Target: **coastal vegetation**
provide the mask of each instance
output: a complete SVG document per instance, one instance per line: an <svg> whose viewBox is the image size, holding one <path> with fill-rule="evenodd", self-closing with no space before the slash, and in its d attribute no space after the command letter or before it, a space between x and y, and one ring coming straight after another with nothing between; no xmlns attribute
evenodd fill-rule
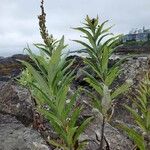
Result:
<svg viewBox="0 0 150 150"><path fill-rule="evenodd" d="M104 149L103 148L104 139L107 140L104 136L104 130L106 122L109 122L113 114L114 107L114 103L116 99L116 97L123 93L124 93L128 90L132 83L126 82L121 85L120 85L114 89L110 88L113 83L113 82L118 76L121 72L120 64L124 61L122 60L121 60L110 67L108 66L110 58L116 49L115 44L116 46L119 41L119 36L113 36L110 32L111 27L105 28L106 21L100 24L99 21L98 17L93 19L92 19L87 16L83 27L79 27L74 29L80 31L85 35L81 36L83 37L89 41L85 43L84 41L74 40L76 42L81 44L86 50L86 51L90 57L91 58L85 58L84 61L85 64L90 67L90 71L94 72L97 75L93 76L88 72L84 70L82 71L84 72L86 76L84 79L98 94L94 95L89 91L86 93L90 95L92 99L93 107L98 110L99 113L102 114L101 140L100 145L100 149ZM102 41L105 37L106 39L104 43L102 43Z"/></svg>
<svg viewBox="0 0 150 150"><path fill-rule="evenodd" d="M25 61L21 61L26 68L23 72L19 81L24 86L28 87L33 97L37 103L36 109L47 119L59 137L58 139L48 139L49 144L63 150L84 150L89 141L85 140L81 140L80 137L88 127L89 124L93 121L95 116L90 116L79 123L78 120L81 114L84 109L83 105L77 102L78 96L80 96L81 92L84 92L92 99L90 104L97 115L102 122L101 127L101 133L99 146L99 150L105 149L110 150L111 148L105 136L105 125L110 122L115 108L115 104L117 97L127 92L132 85L132 81L129 79L122 83L116 86L112 86L117 77L121 74L121 65L126 58L118 61L111 66L109 66L110 57L113 55L117 48L120 36L114 36L110 31L111 27L105 28L105 25L108 21L100 23L98 18L91 18L87 16L82 27L73 28L81 32L82 36L85 40L73 40L73 41L82 45L85 51L89 56L88 58L84 58L84 64L89 68L88 70L84 69L82 71L85 77L84 79L91 89L82 88L78 87L71 95L68 94L72 83L75 78L74 70L70 69L75 60L67 60L68 55L63 55L63 50L67 47L64 43L64 36L59 40L55 39L52 35L49 35L46 25L46 15L44 11L43 0L41 1L41 15L38 17L41 36L43 40L44 44L35 44L35 47L41 52L38 54L34 54L29 46L26 49L32 61L31 63ZM134 149L147 150L150 148L150 101L149 97L150 91L150 85L149 74L147 74L136 93L133 102L136 107L137 112L132 108L126 105L125 108L132 114L137 126L141 129L142 133L137 131L124 125L120 124L120 126L128 135L134 141L135 145ZM94 72L94 77L89 73ZM94 91L97 94L93 94Z"/></svg>
<svg viewBox="0 0 150 150"><path fill-rule="evenodd" d="M144 79L140 84L138 89L137 90L136 89L137 93L134 98L129 98L133 101L134 107L135 108L133 108L129 106L125 105L126 109L131 113L136 123L140 129L140 132L139 132L133 128L124 125L120 125L134 141L136 143L136 147L137 147L141 150L148 150L150 147L150 99L149 101L150 95L150 77L147 73Z"/></svg>
<svg viewBox="0 0 150 150"><path fill-rule="evenodd" d="M26 49L28 52L35 65L35 67L27 62L21 62L26 66L27 70L22 75L20 82L23 84L27 84L33 96L36 100L38 104L37 109L40 112L47 118L55 131L60 137L59 142L52 139L49 140L49 143L55 146L65 150L78 150L82 149L86 142L87 141L83 141L79 142L79 136L85 129L93 117L90 117L85 120L79 125L77 125L77 120L83 108L75 103L80 90L78 90L72 95L68 99L67 95L69 91L70 85L74 78L74 70L70 71L69 67L72 65L73 61L66 61L66 56L62 56L62 50L67 47L64 43L64 36L59 40L54 40L52 36L49 36L45 24L45 15L43 6L43 2L41 3L42 14L39 17L39 22L41 34L45 44L41 44L35 45L40 51L39 55L33 54L29 47Z"/></svg>

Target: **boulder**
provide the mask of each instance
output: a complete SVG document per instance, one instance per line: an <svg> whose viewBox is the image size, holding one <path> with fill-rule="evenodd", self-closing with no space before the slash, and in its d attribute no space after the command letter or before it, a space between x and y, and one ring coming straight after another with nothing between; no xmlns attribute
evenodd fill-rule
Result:
<svg viewBox="0 0 150 150"><path fill-rule="evenodd" d="M8 81L13 77L17 77L15 76L19 75L22 70L23 66L22 65L18 60L20 60L31 61L28 55L25 55L20 54L16 55L11 56L13 57L0 58L0 81Z"/></svg>
<svg viewBox="0 0 150 150"><path fill-rule="evenodd" d="M28 126L29 124L33 122L33 109L34 103L31 98L31 96L28 90L16 84L12 84L11 82L0 82L0 112L4 114L9 114L13 116L17 116L15 117L23 123L23 124Z"/></svg>
<svg viewBox="0 0 150 150"><path fill-rule="evenodd" d="M107 141L109 145L110 150L131 150L133 147L133 143L129 140L127 136L124 135L115 128L111 126L111 125L107 123L105 127L105 136ZM98 117L97 116L93 122L92 122L83 135L82 135L80 140L82 141L86 140L89 141L87 146L86 150L98 150L100 145L101 133L101 128L102 122L100 118ZM106 150L106 144L104 141L104 146Z"/></svg>
<svg viewBox="0 0 150 150"><path fill-rule="evenodd" d="M4 115L0 114L0 150L49 150L51 149L47 146L45 141L44 141L39 133L33 129L28 127L25 127L20 121L16 120L16 118L9 115Z"/></svg>
<svg viewBox="0 0 150 150"><path fill-rule="evenodd" d="M98 150L100 145L101 134L102 116L103 115L99 114L97 110L92 108L90 104L90 98L85 94L81 94L79 99L80 100L78 101L84 105L84 109L81 117L83 119L79 121L81 122L86 118L90 116L94 116L94 120L91 122L89 126L84 133L84 134L81 135L80 140L81 141L88 141L88 144L86 150ZM106 123L105 128L105 135L106 139L109 144L109 146L110 150L130 150L133 148L133 144L130 139L119 130L108 123ZM106 142L105 145L106 147Z"/></svg>

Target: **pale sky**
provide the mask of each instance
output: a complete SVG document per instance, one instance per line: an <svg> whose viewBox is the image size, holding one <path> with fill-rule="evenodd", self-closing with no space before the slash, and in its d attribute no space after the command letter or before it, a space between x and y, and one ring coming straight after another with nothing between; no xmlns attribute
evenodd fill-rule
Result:
<svg viewBox="0 0 150 150"><path fill-rule="evenodd" d="M45 10L47 14L47 25L49 33L53 33L54 37L60 38L63 35L65 35L66 41L69 45L68 49L75 50L79 46L73 43L70 39L79 39L80 33L70 28L80 26L84 19L87 14L92 17L96 17L98 15L101 21L110 20L109 23L111 25L115 25L112 30L113 33L118 34L122 34L128 33L131 29L136 28L142 28L144 25L146 28L150 28L150 0L73 0L45 0ZM40 13L40 0L0 0L0 56L6 56L23 52L23 48L26 47L26 44L32 45L32 43L36 43L41 42L40 34L38 28L38 21L37 17Z"/></svg>

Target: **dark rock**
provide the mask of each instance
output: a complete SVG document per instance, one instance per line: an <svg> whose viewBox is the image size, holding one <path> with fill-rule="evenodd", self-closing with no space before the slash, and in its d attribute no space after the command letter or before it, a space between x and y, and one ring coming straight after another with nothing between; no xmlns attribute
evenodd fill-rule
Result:
<svg viewBox="0 0 150 150"><path fill-rule="evenodd" d="M39 133L31 128L29 128L25 127L22 123L15 119L16 118L9 115L4 115L0 114L0 150L50 150L50 149L46 144L46 143L42 138Z"/></svg>
<svg viewBox="0 0 150 150"><path fill-rule="evenodd" d="M15 77L19 75L23 68L22 64L17 60L20 60L31 61L29 57L30 56L19 54L17 55L13 55L12 57L8 57L0 59L0 81L8 81L3 77L8 76L10 77L10 79L13 77Z"/></svg>
<svg viewBox="0 0 150 150"><path fill-rule="evenodd" d="M18 60L16 59L21 60L28 60L29 58L29 56L27 55L20 54L16 54L12 56L12 59Z"/></svg>
<svg viewBox="0 0 150 150"><path fill-rule="evenodd" d="M6 82L11 80L11 77L9 76L0 76L0 81L2 81Z"/></svg>
<svg viewBox="0 0 150 150"><path fill-rule="evenodd" d="M0 112L3 113L12 115L17 117L22 123L26 125L30 124L33 120L33 108L34 104L31 98L31 96L28 90L17 85L14 85L10 82L0 82Z"/></svg>
<svg viewBox="0 0 150 150"><path fill-rule="evenodd" d="M4 59L5 58L0 56L0 60Z"/></svg>
<svg viewBox="0 0 150 150"><path fill-rule="evenodd" d="M144 54L148 53L146 54L150 53L150 46L145 44L146 45L126 45L118 46L117 50L116 48L116 53L119 54L126 54L130 53L137 54Z"/></svg>
<svg viewBox="0 0 150 150"><path fill-rule="evenodd" d="M68 56L66 60L68 61L69 60L74 60L74 62L70 68L70 69L75 70L75 75L79 69L84 67L85 66L83 62L83 58L75 55L73 56Z"/></svg>

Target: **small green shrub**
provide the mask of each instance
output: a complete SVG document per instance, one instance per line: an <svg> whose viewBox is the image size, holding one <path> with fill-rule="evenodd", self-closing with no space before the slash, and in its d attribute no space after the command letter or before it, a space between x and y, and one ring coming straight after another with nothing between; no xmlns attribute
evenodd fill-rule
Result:
<svg viewBox="0 0 150 150"><path fill-rule="evenodd" d="M137 89L137 94L133 100L132 98L133 103L135 106L134 110L133 108L126 105L125 106L127 110L131 113L135 121L135 122L141 130L141 133L132 128L130 128L124 125L121 125L121 129L122 127L127 133L130 138L132 138L135 143L140 150L149 150L150 148L150 78L148 74L147 74L145 78L141 83L138 90Z"/></svg>
<svg viewBox="0 0 150 150"><path fill-rule="evenodd" d="M85 51L89 56L89 58L85 58L84 61L85 64L90 67L90 68L96 75L95 77L90 74L90 73L86 71L82 71L87 75L85 79L90 85L98 94L98 96L94 95L89 92L88 92L91 96L93 99L93 107L95 107L103 116L103 123L102 125L100 149L104 149L103 148L104 130L105 122L110 120L109 119L111 118L113 111L113 104L118 95L119 95L127 91L131 84L126 82L115 89L112 89L111 86L113 82L118 76L120 73L121 69L120 68L120 64L124 61L122 60L121 60L112 66L108 68L109 59L112 55L113 53L116 49L117 43L120 42L119 36L113 36L109 31L112 27L104 28L107 21L104 22L100 24L98 18L91 19L87 16L83 27L79 27L74 29L83 33L83 38L87 40L87 42L79 40L73 40L76 42L80 44L85 47L84 53Z"/></svg>

